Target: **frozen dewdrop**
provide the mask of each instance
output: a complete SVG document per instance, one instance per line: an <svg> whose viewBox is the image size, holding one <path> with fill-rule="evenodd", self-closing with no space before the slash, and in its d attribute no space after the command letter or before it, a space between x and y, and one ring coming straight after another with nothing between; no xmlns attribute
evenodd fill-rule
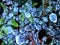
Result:
<svg viewBox="0 0 60 45"><path fill-rule="evenodd" d="M5 1L7 0L2 0Z"/></svg>
<svg viewBox="0 0 60 45"><path fill-rule="evenodd" d="M26 2L25 6L29 6L28 2L27 4Z"/></svg>
<svg viewBox="0 0 60 45"><path fill-rule="evenodd" d="M21 43L18 42L20 42L19 38L20 40L20 36L18 35L14 38L16 39L16 43L19 44Z"/></svg>
<svg viewBox="0 0 60 45"><path fill-rule="evenodd" d="M41 39L46 42L46 39L48 38L44 37Z"/></svg>
<svg viewBox="0 0 60 45"><path fill-rule="evenodd" d="M27 25L24 29L26 30L24 31L31 31L31 29L32 31L31 26Z"/></svg>
<svg viewBox="0 0 60 45"><path fill-rule="evenodd" d="M15 40L16 38L16 43L19 45L23 45L25 40L23 39L22 35L18 34L20 35L16 35Z"/></svg>
<svg viewBox="0 0 60 45"><path fill-rule="evenodd" d="M48 22L48 18L46 17L42 17L42 18L44 22Z"/></svg>
<svg viewBox="0 0 60 45"><path fill-rule="evenodd" d="M54 23L58 22L57 21L57 15L53 13L52 12L49 16L50 21Z"/></svg>
<svg viewBox="0 0 60 45"><path fill-rule="evenodd" d="M23 28L18 31L21 33L21 34L26 32L24 30Z"/></svg>
<svg viewBox="0 0 60 45"><path fill-rule="evenodd" d="M56 5L56 10L59 10L60 9L60 5Z"/></svg>
<svg viewBox="0 0 60 45"><path fill-rule="evenodd" d="M13 15L12 13L9 13L9 16L10 18L14 16Z"/></svg>
<svg viewBox="0 0 60 45"><path fill-rule="evenodd" d="M7 5L12 4L13 4L12 1L8 1L7 4Z"/></svg>
<svg viewBox="0 0 60 45"><path fill-rule="evenodd" d="M35 26L37 30L41 30L41 26L39 25L37 25Z"/></svg>
<svg viewBox="0 0 60 45"><path fill-rule="evenodd" d="M14 32L13 31L12 27L8 26L7 27L3 26L2 29L2 30L7 31L7 34Z"/></svg>
<svg viewBox="0 0 60 45"><path fill-rule="evenodd" d="M8 32L8 33L12 33L13 31L12 27L9 26L7 27L6 28Z"/></svg>
<svg viewBox="0 0 60 45"><path fill-rule="evenodd" d="M60 10L59 12L59 17L60 15Z"/></svg>
<svg viewBox="0 0 60 45"><path fill-rule="evenodd" d="M31 17L31 14L29 13L25 13L25 15L27 18Z"/></svg>
<svg viewBox="0 0 60 45"><path fill-rule="evenodd" d="M14 12L17 13L18 13L18 7L14 7Z"/></svg>
<svg viewBox="0 0 60 45"><path fill-rule="evenodd" d="M12 24L10 20L9 22L8 20L7 25L11 25Z"/></svg>

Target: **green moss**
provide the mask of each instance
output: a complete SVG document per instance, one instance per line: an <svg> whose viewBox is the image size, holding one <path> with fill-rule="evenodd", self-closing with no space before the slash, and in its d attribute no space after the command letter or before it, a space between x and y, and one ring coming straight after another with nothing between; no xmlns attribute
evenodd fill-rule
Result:
<svg viewBox="0 0 60 45"><path fill-rule="evenodd" d="M20 17L21 21L24 21L25 18L23 13L21 13Z"/></svg>
<svg viewBox="0 0 60 45"><path fill-rule="evenodd" d="M30 18L29 16L29 20L32 24L34 22L33 19L32 15Z"/></svg>
<svg viewBox="0 0 60 45"><path fill-rule="evenodd" d="M1 3L0 4L3 8L6 8L7 6L5 4Z"/></svg>
<svg viewBox="0 0 60 45"><path fill-rule="evenodd" d="M2 26L3 25L5 21L4 18L1 18L0 21L0 26Z"/></svg>
<svg viewBox="0 0 60 45"><path fill-rule="evenodd" d="M0 31L0 38L4 37L3 36L3 34L1 30Z"/></svg>
<svg viewBox="0 0 60 45"><path fill-rule="evenodd" d="M7 29L5 29L3 30L5 34L9 34L8 33Z"/></svg>
<svg viewBox="0 0 60 45"><path fill-rule="evenodd" d="M18 23L14 20L12 20L12 26L14 27L18 27Z"/></svg>
<svg viewBox="0 0 60 45"><path fill-rule="evenodd" d="M27 1L28 0L13 0L16 2L20 4L20 5L24 5Z"/></svg>
<svg viewBox="0 0 60 45"><path fill-rule="evenodd" d="M8 29L7 31L6 27L3 26L1 29L2 33L7 34L8 34Z"/></svg>
<svg viewBox="0 0 60 45"><path fill-rule="evenodd" d="M36 2L32 4L32 7L35 7L38 3L37 4Z"/></svg>
<svg viewBox="0 0 60 45"><path fill-rule="evenodd" d="M2 45L6 45L3 41L1 44Z"/></svg>

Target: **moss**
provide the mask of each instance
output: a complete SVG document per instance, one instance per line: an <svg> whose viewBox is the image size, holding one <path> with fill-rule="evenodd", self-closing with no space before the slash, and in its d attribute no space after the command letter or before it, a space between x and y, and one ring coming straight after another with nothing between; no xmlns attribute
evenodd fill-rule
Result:
<svg viewBox="0 0 60 45"><path fill-rule="evenodd" d="M20 17L21 21L24 21L25 18L23 13L21 13Z"/></svg>
<svg viewBox="0 0 60 45"><path fill-rule="evenodd" d="M12 20L12 26L14 27L18 27L18 23L14 20Z"/></svg>
<svg viewBox="0 0 60 45"><path fill-rule="evenodd" d="M30 18L29 16L29 20L32 24L34 21L32 15Z"/></svg>
<svg viewBox="0 0 60 45"><path fill-rule="evenodd" d="M4 4L0 2L0 6L2 6L4 8L8 7Z"/></svg>
<svg viewBox="0 0 60 45"><path fill-rule="evenodd" d="M32 6L37 8L41 6L39 5L42 5L42 0L32 0Z"/></svg>
<svg viewBox="0 0 60 45"><path fill-rule="evenodd" d="M14 1L20 4L20 5L24 5L27 1L28 0L12 0Z"/></svg>
<svg viewBox="0 0 60 45"><path fill-rule="evenodd" d="M5 21L4 18L1 18L0 21L0 26L2 26L3 25Z"/></svg>
<svg viewBox="0 0 60 45"><path fill-rule="evenodd" d="M0 38L4 37L3 36L3 34L1 30L0 31Z"/></svg>

